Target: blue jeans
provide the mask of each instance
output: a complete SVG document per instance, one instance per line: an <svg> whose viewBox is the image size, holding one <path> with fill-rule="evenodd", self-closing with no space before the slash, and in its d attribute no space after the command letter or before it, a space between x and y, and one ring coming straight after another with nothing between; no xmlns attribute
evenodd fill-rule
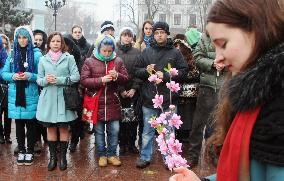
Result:
<svg viewBox="0 0 284 181"><path fill-rule="evenodd" d="M116 151L118 143L119 123L119 121L98 121L96 125L95 126L95 135L96 145L96 149L98 153L99 157L105 156L109 157L118 155L116 153ZM106 125L107 139L105 136L105 124ZM105 137L107 140L107 146L106 148L106 144Z"/></svg>
<svg viewBox="0 0 284 181"><path fill-rule="evenodd" d="M150 161L152 157L153 151L153 142L155 135L155 128L151 127L151 124L148 122L152 116L157 116L157 117L162 113L160 109L155 109L149 108L142 106L143 116L143 126L142 141L142 145L140 155L140 159L146 161ZM169 110L164 110L167 111Z"/></svg>

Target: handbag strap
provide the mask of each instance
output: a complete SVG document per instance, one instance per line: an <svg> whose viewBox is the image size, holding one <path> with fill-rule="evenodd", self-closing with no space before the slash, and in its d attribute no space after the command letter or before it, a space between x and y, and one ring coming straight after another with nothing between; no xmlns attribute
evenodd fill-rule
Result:
<svg viewBox="0 0 284 181"><path fill-rule="evenodd" d="M70 86L71 86L71 80L69 76L67 76L65 80L65 85Z"/></svg>

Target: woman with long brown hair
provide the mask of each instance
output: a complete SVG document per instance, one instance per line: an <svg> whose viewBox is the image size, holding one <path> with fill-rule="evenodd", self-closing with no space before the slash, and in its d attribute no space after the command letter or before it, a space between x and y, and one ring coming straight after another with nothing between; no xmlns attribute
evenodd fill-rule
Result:
<svg viewBox="0 0 284 181"><path fill-rule="evenodd" d="M143 24L140 34L140 35L137 41L134 46L134 48L136 48L142 52L146 47L149 47L151 42L152 42L153 38L153 26L154 22L151 20L146 20Z"/></svg>
<svg viewBox="0 0 284 181"><path fill-rule="evenodd" d="M283 0L220 0L216 1L209 13L207 29L216 49L216 57L215 61L220 69L225 67L232 72L231 76L227 79L221 92L221 98L216 113L216 131L212 138L213 145L222 147L217 169L217 180L220 181L226 180L235 181L239 180L244 181L263 181L267 180L274 181L284 179L284 151L283 136L284 124L283 120L284 110L284 18ZM189 180L198 180L191 171L187 172L183 170L183 176L187 175Z"/></svg>

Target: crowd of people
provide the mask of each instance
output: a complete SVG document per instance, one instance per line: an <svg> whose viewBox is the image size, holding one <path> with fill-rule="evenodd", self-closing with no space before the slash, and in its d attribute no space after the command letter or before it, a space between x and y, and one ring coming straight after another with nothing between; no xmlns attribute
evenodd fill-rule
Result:
<svg viewBox="0 0 284 181"><path fill-rule="evenodd" d="M12 50L9 38L1 33L0 42L1 117L0 126L0 144L11 144L11 122L15 119L17 147L15 151L18 165L29 165L33 164L35 154L41 154L42 142L48 143L49 157L48 170L52 171L59 165L60 170L65 170L67 166L66 155L69 147L70 154L75 152L80 139L84 139L86 132L94 134L99 167L104 167L108 165L121 166L123 161L119 156L131 153L139 155L135 167L142 169L148 167L151 163L156 130L149 123L150 117L161 115L161 110L153 107L153 100L157 91L164 96L162 107L166 110L170 104L176 105L176 111L181 117L184 125L174 133L180 141L189 144L189 155L188 162L191 167L197 166L200 160L202 141L206 140L206 151L217 168L217 180L276 180L284 177L283 144L283 101L283 61L284 23L283 2L279 0L217 0L208 13L206 31L201 33L194 27L190 28L183 34L171 34L169 25L165 22L146 20L137 36L131 27L124 27L119 30L118 39L114 38L115 28L111 21L105 21L101 26L101 33L95 41L90 44L83 35L83 28L77 25L73 26L70 34L63 35L59 32L53 32L48 35L40 30L33 30L28 26L20 26L15 30ZM171 95L167 88L166 84L170 79L165 69L169 64L178 70L178 75L171 79L180 84L180 91ZM200 180L195 174L185 168L178 168L171 180ZM70 109L67 105L65 90L72 87L78 92L78 107ZM88 113L84 107L86 97L95 97L96 110ZM154 86L148 79L153 74L163 81ZM216 180L216 175L200 179L203 180Z"/></svg>

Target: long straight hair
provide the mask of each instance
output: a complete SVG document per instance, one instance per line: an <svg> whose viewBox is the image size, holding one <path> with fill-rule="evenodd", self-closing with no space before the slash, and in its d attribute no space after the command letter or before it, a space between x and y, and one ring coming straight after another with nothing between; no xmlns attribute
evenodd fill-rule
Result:
<svg viewBox="0 0 284 181"><path fill-rule="evenodd" d="M144 32L144 28L146 24L150 24L152 27L154 23L152 20L146 20L146 22L145 20L142 26L142 27L138 41L140 44L144 41L144 37L145 33Z"/></svg>

